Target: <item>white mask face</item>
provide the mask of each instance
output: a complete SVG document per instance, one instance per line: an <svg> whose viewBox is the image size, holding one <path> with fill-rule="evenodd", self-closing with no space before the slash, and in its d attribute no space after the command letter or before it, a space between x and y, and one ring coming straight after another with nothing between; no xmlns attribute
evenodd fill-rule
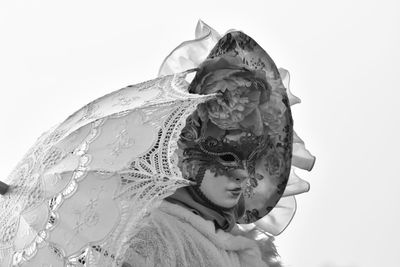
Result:
<svg viewBox="0 0 400 267"><path fill-rule="evenodd" d="M237 169L230 172L229 171L229 175L216 175L208 170L206 170L204 177L200 186L200 189L205 196L212 202L217 205L226 208L231 208L237 205L246 185L249 176L247 171L241 169Z"/></svg>

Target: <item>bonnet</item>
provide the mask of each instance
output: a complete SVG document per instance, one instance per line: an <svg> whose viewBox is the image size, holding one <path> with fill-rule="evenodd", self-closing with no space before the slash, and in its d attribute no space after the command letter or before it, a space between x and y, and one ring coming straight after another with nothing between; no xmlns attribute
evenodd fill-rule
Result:
<svg viewBox="0 0 400 267"><path fill-rule="evenodd" d="M287 226L295 212L295 200L292 196L309 190L309 184L298 177L293 170L293 165L310 171L316 159L305 148L303 143L293 130L293 122L290 105L300 101L288 91L288 72L284 69L279 70L269 55L251 37L240 31L229 31L222 37L213 29L200 20L196 29L196 39L182 43L163 62L159 74L164 75L174 71L178 72L190 68L195 69L196 73L189 86L189 92L202 95L216 94L216 97L198 105L196 111L187 118L185 126L182 130L179 142L179 165L185 178L200 184L205 168L216 174L223 174L233 168L245 168L250 175L244 194L244 214L236 219L246 228L254 227L271 234L277 235ZM237 136L233 139L226 136Z"/></svg>

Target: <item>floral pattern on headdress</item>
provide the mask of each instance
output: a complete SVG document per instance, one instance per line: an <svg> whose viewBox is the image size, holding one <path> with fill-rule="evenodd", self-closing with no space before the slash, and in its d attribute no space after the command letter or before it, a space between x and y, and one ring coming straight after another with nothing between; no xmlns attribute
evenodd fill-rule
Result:
<svg viewBox="0 0 400 267"><path fill-rule="evenodd" d="M195 33L195 39L183 42L173 50L163 62L160 68L159 76L186 71L190 69L196 69L200 72L201 66L212 59L230 56L241 58L242 62L238 63L248 70L265 70L265 77L272 90L269 96L269 105L258 105L257 109L262 110L263 126L269 129L269 135L277 142L275 148L281 152L291 150L291 163L285 160L290 156L276 158L276 156L267 154L263 158L263 175L270 178L252 180L254 192L257 197L254 201L247 201L246 219L239 222L247 229L256 228L267 234L277 235L285 229L294 215L296 208L296 203L294 195L309 191L309 183L298 177L295 172L296 167L310 171L315 161L315 157L307 150L303 141L293 130L292 127L285 127L283 121L288 117L280 115L290 113L290 106L299 103L300 99L291 93L289 86L290 78L288 71L282 68L278 69L267 53L252 39L244 33L231 30L227 32L223 38L218 32L199 19ZM196 122L189 127L188 121L185 128L188 140L197 140L201 135L201 121L196 118ZM273 182L279 180L278 169L290 170L289 181ZM228 110L240 110L241 101L234 102L244 96L233 97L234 109L229 106ZM276 204L277 198L266 201L273 190L281 197ZM290 140L293 140L293 145L288 145ZM256 173L255 178L261 176ZM244 123L238 125L242 127Z"/></svg>

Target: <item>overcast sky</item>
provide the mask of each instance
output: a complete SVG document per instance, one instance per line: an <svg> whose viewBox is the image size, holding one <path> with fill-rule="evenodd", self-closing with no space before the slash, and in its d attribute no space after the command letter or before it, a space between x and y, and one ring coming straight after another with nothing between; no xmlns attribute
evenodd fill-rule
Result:
<svg viewBox="0 0 400 267"><path fill-rule="evenodd" d="M399 98L400 56L400 2L384 0L324 1L204 1L108 1L15 1L0 1L0 177L6 177L24 153L41 133L93 99L120 88L156 77L159 66L166 55L181 42L193 38L197 20L201 19L221 33L233 28L243 31L255 39L271 56L278 66L288 69L291 73L293 93L302 99L302 103L293 107L295 129L317 159L313 172L298 173L311 183L311 191L299 197L297 215L287 230L276 238L279 251L286 266L301 267L399 267L400 211L400 177L398 172L400 124L398 102Z"/></svg>

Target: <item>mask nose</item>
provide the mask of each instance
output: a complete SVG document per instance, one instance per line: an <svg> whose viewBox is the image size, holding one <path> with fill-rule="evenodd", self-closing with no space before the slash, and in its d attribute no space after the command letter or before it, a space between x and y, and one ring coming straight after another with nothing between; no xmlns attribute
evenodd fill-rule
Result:
<svg viewBox="0 0 400 267"><path fill-rule="evenodd" d="M238 169L230 170L229 175L231 179L241 183L248 178L249 178L249 173L247 169L248 168L242 168Z"/></svg>

